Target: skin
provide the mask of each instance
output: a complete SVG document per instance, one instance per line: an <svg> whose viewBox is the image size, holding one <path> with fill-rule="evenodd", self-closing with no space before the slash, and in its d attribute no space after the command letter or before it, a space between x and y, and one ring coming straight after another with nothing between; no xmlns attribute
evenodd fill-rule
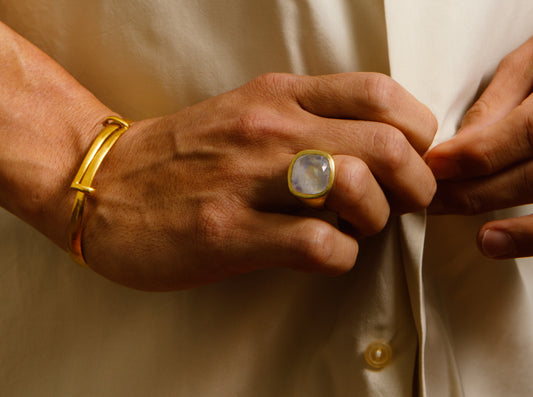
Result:
<svg viewBox="0 0 533 397"><path fill-rule="evenodd" d="M279 74L263 75L234 90L164 117L136 122L115 144L99 169L93 185L97 192L89 199L84 218L83 248L87 261L95 271L116 282L139 289L166 290L189 288L258 269L280 267L336 275L349 271L356 261L359 238L380 232L386 224L391 213L398 214L426 208L435 193L437 183L422 156L432 141L438 124L431 112L391 78L375 73L352 73L314 77ZM0 88L0 112L3 144L0 149L0 205L28 222L64 249L74 192L68 188L88 148L101 129L106 116L115 114L39 50L2 24L0 28ZM292 157L303 149L321 149L334 155L338 177L324 207L337 215L349 226L341 231L308 210L287 190L286 173Z"/></svg>
<svg viewBox="0 0 533 397"><path fill-rule="evenodd" d="M533 202L533 94L533 37L502 60L490 84L466 114L456 137L435 147L427 156L427 161L438 180L438 191L429 209L432 214L474 214ZM533 256L533 215L488 222L480 228L477 238L478 246L486 256L494 258L507 258Z"/></svg>

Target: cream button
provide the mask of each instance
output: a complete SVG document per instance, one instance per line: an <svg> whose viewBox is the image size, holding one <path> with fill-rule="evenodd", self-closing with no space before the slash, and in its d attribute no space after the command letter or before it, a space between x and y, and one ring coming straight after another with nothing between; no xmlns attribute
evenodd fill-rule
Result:
<svg viewBox="0 0 533 397"><path fill-rule="evenodd" d="M392 350L389 344L381 341L376 341L369 344L364 354L365 359L368 365L376 369L381 369L388 365L391 359L392 355Z"/></svg>

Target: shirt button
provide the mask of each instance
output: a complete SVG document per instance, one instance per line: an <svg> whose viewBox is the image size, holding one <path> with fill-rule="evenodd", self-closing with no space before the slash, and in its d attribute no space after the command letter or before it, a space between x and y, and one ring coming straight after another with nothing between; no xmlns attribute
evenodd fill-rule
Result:
<svg viewBox="0 0 533 397"><path fill-rule="evenodd" d="M364 354L365 359L368 365L376 369L381 369L388 365L391 359L392 355L392 350L389 344L381 341L376 341L369 344Z"/></svg>

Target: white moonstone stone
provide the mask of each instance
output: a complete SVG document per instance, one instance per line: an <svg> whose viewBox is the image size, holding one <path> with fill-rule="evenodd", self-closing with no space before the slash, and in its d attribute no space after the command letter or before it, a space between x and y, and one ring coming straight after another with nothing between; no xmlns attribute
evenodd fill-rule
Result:
<svg viewBox="0 0 533 397"><path fill-rule="evenodd" d="M296 159L293 165L291 177L291 183L294 190L299 193L303 194L316 195L325 192L329 183L331 170L329 164L328 159L321 155L317 154L306 154Z"/></svg>

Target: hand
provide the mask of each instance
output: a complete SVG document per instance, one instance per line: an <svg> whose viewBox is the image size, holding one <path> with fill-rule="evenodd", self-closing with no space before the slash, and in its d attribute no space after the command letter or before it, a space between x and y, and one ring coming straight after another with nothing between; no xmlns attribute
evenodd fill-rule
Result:
<svg viewBox="0 0 533 397"><path fill-rule="evenodd" d="M157 290L186 288L261 268L277 266L336 274L350 270L358 252L357 238L379 232L386 223L390 212L401 213L427 207L437 184L420 154L425 152L435 133L437 123L430 111L390 78L377 74L353 73L318 77L273 74L263 76L235 90L186 109L171 116L137 122L114 145L96 175L93 186L97 191L87 199L83 245L86 259L93 269L112 280L137 288ZM68 188L92 140L102 127L97 124L113 113L50 58L0 22L0 62L4 67L0 79L0 114L2 121L2 144L0 148L0 205L30 224L64 248L75 191ZM320 149L333 154L337 165L337 178L325 206L350 226L345 234L311 212L302 213L303 205L288 192L286 172L293 156L303 149Z"/></svg>
<svg viewBox="0 0 533 397"><path fill-rule="evenodd" d="M96 193L85 213L87 222L83 238L85 257L94 270L117 282L138 288L159 290L185 288L226 278L232 275L273 266L336 274L348 271L354 265L358 250L357 238L379 232L386 224L390 211L397 214L426 208L437 188L432 173L420 156L426 151L436 130L436 121L430 111L390 78L378 74L352 73L315 77L275 74L262 76L237 89L165 117L137 122L119 140L107 156L95 179ZM314 216L301 214L302 204L289 193L286 180L287 169L293 156L303 149L319 149L334 154L337 170L336 180L325 207L350 224L353 233L346 234Z"/></svg>
<svg viewBox="0 0 533 397"><path fill-rule="evenodd" d="M533 202L533 37L501 61L490 84L477 101L466 114L456 137L434 148L427 156L427 161L438 180L438 190L429 212L435 214L474 214ZM497 258L533 256L533 215L488 222L478 232L478 245L486 256Z"/></svg>

